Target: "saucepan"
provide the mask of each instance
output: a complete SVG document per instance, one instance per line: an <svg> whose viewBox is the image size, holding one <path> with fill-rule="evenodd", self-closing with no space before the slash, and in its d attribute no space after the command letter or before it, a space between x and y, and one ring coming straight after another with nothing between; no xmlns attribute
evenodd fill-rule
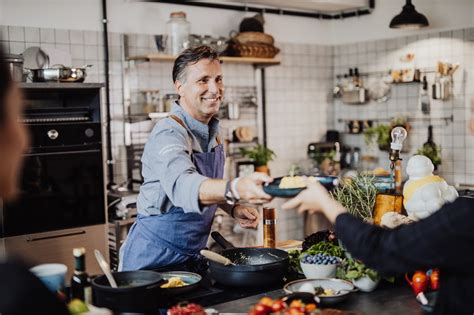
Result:
<svg viewBox="0 0 474 315"><path fill-rule="evenodd" d="M288 268L289 259L287 251L271 248L236 248L229 242L218 232L212 232L211 236L224 250L219 253L233 263L226 265L220 262L209 260L209 267L212 277L218 282L224 285L242 287L263 286L281 282Z"/></svg>
<svg viewBox="0 0 474 315"><path fill-rule="evenodd" d="M160 287L165 281L161 274L153 271L143 270L134 271L118 272L113 273L113 277L118 285L117 289L112 287L104 274L93 279L92 282L94 305L108 308L116 312L140 312L144 313L156 311L161 306L165 304L165 297L164 292Z"/></svg>
<svg viewBox="0 0 474 315"><path fill-rule="evenodd" d="M86 77L86 69L93 66L91 65L85 65L82 67L66 67L63 65L55 65L50 68L34 69L26 69L29 73L28 78L33 82L83 82Z"/></svg>

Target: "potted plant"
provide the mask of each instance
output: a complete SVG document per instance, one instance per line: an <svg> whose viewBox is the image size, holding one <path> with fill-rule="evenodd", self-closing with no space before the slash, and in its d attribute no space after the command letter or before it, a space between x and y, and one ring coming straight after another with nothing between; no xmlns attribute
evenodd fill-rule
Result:
<svg viewBox="0 0 474 315"><path fill-rule="evenodd" d="M390 133L391 129L390 125L383 124L379 124L379 125L368 128L364 130L364 136L366 144L369 145L373 143L377 143L380 150L388 150L390 147L391 138Z"/></svg>
<svg viewBox="0 0 474 315"><path fill-rule="evenodd" d="M374 291L380 281L381 277L376 271L365 266L362 262L347 258L342 261L340 266L338 267L336 275L338 278L350 281L362 292L369 292Z"/></svg>
<svg viewBox="0 0 474 315"><path fill-rule="evenodd" d="M252 159L255 163L256 167L256 171L264 173L269 174L268 163L273 160L276 156L274 151L258 143L254 148L246 149L248 148L241 148L240 151L243 156Z"/></svg>
<svg viewBox="0 0 474 315"><path fill-rule="evenodd" d="M441 165L442 161L441 156L441 147L439 146L435 146L423 145L421 148L416 151L417 156L418 155L423 155L429 158L433 164L434 168L435 172L437 170L439 165Z"/></svg>

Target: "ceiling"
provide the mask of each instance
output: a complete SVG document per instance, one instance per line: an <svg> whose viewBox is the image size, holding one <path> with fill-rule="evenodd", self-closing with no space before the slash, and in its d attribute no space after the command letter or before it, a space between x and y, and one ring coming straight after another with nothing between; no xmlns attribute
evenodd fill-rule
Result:
<svg viewBox="0 0 474 315"><path fill-rule="evenodd" d="M294 0L290 1L286 0L211 0L204 2L217 3L221 3L225 2L234 4L270 7L280 9L286 9L302 11L312 11L328 13L338 13L344 11L354 11L360 9L366 9L369 5L369 0Z"/></svg>

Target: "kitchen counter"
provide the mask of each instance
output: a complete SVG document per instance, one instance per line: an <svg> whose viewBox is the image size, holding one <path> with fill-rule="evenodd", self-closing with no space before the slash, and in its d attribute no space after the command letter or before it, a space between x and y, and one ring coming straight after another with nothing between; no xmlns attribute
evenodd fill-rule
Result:
<svg viewBox="0 0 474 315"><path fill-rule="evenodd" d="M380 284L378 288L374 291L369 293L365 293L359 292L355 293L346 300L338 304L328 307L342 310L352 311L358 314L371 315L387 314L400 315L398 314L409 315L414 314L419 315L424 314L419 304L416 300L409 286L401 281L393 285L386 282ZM220 313L241 313L248 312L258 301L261 297L266 296L273 298L278 298L286 294L282 289L278 289L271 291L258 294L224 303L207 306L215 309Z"/></svg>

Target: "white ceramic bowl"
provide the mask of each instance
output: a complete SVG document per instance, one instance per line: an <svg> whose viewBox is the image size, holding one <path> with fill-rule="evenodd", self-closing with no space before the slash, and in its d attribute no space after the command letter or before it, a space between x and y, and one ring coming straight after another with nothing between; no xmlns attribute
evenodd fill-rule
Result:
<svg viewBox="0 0 474 315"><path fill-rule="evenodd" d="M378 279L375 281L374 281L367 276L365 276L358 279L352 280L353 283L360 291L365 292L372 292L377 286L380 280Z"/></svg>
<svg viewBox="0 0 474 315"><path fill-rule="evenodd" d="M335 278L336 272L337 264L330 264L326 265L322 264L312 264L304 263L300 261L300 264L304 274L306 278L310 279L331 278Z"/></svg>
<svg viewBox="0 0 474 315"><path fill-rule="evenodd" d="M53 292L55 292L63 288L65 284L65 276L67 272L67 266L63 264L50 263L46 264L37 265L29 270L34 274Z"/></svg>

